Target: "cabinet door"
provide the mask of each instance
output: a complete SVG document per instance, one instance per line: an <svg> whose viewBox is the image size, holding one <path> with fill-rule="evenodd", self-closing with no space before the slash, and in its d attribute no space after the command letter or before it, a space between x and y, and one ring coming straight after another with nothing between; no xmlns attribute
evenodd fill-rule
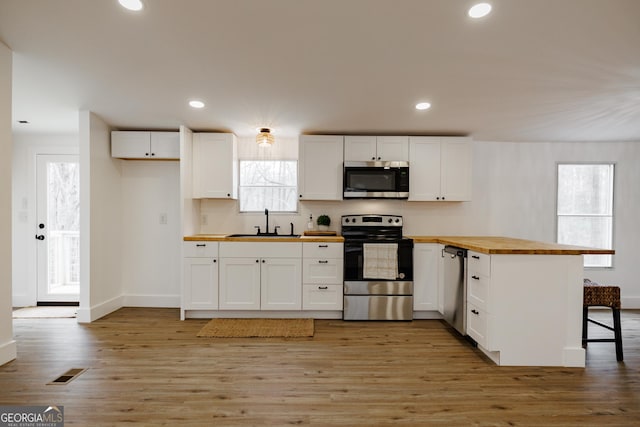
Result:
<svg viewBox="0 0 640 427"><path fill-rule="evenodd" d="M237 144L235 135L219 133L195 133L193 141L193 188L194 198L206 198L237 199Z"/></svg>
<svg viewBox="0 0 640 427"><path fill-rule="evenodd" d="M377 155L376 160L391 161L409 161L409 138L406 136L379 136L377 139Z"/></svg>
<svg viewBox="0 0 640 427"><path fill-rule="evenodd" d="M256 258L220 258L219 304L219 310L260 310L260 260Z"/></svg>
<svg viewBox="0 0 640 427"><path fill-rule="evenodd" d="M179 132L151 132L150 137L151 157L159 159L179 159L180 157Z"/></svg>
<svg viewBox="0 0 640 427"><path fill-rule="evenodd" d="M142 131L111 131L111 151L112 157L122 158L141 159L150 158L151 154L150 147L150 132Z"/></svg>
<svg viewBox="0 0 640 427"><path fill-rule="evenodd" d="M450 201L470 201L472 190L472 142L467 138L443 138L441 148L441 195L443 200Z"/></svg>
<svg viewBox="0 0 640 427"><path fill-rule="evenodd" d="M343 150L343 136L314 136L306 135L300 137L299 144L299 196L301 200L342 200Z"/></svg>
<svg viewBox="0 0 640 427"><path fill-rule="evenodd" d="M435 311L439 310L439 306L438 302L439 298L439 267L441 254L439 244L415 244L413 253L414 261L414 311Z"/></svg>
<svg viewBox="0 0 640 427"><path fill-rule="evenodd" d="M376 136L345 136L344 161L373 161L377 159Z"/></svg>
<svg viewBox="0 0 640 427"><path fill-rule="evenodd" d="M436 137L409 137L410 189L409 201L433 201L440 200L440 177L441 171L440 150L440 138Z"/></svg>
<svg viewBox="0 0 640 427"><path fill-rule="evenodd" d="M343 310L343 285L341 284L328 285L304 284L303 287L303 310Z"/></svg>
<svg viewBox="0 0 640 427"><path fill-rule="evenodd" d="M261 262L261 310L300 310L302 307L301 258L263 258Z"/></svg>
<svg viewBox="0 0 640 427"><path fill-rule="evenodd" d="M183 281L182 304L182 309L201 309L218 310L218 266L217 259L213 258L184 258L183 265Z"/></svg>

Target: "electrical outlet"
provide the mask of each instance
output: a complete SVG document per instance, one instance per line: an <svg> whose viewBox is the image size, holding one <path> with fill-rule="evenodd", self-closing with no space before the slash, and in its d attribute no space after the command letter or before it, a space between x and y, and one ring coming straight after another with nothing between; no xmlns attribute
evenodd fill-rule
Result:
<svg viewBox="0 0 640 427"><path fill-rule="evenodd" d="M201 216L201 225L208 225L208 215L204 214L202 215Z"/></svg>
<svg viewBox="0 0 640 427"><path fill-rule="evenodd" d="M165 225L167 224L167 214L165 213L161 213L160 216L160 220L159 218L160 224Z"/></svg>

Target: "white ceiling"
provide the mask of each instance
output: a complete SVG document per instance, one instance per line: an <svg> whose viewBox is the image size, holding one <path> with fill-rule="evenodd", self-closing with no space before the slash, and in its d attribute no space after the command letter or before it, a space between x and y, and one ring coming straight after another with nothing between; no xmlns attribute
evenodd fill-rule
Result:
<svg viewBox="0 0 640 427"><path fill-rule="evenodd" d="M14 51L13 116L15 132L72 132L78 129L78 110L89 109L119 129L177 129L181 123L195 130L233 131L240 136L254 135L256 126L273 126L280 135L294 136L300 133L470 135L479 140L508 141L640 141L640 0L492 0L493 14L476 21L465 16L471 0L148 0L142 13L127 12L114 0L0 0L0 39ZM190 98L202 99L208 105L200 111L186 106ZM413 106L426 99L434 105L429 111L416 111Z"/></svg>

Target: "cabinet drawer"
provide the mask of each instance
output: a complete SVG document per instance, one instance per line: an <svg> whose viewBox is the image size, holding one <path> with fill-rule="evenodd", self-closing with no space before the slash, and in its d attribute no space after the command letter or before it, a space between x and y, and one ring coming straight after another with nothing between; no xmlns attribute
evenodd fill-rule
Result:
<svg viewBox="0 0 640 427"><path fill-rule="evenodd" d="M468 251L468 271L476 273L490 277L490 255L476 252L472 251Z"/></svg>
<svg viewBox="0 0 640 427"><path fill-rule="evenodd" d="M488 297L489 295L489 286L490 280L488 277L475 272L470 271L468 277L467 286L467 301L473 304L482 310L489 311Z"/></svg>
<svg viewBox="0 0 640 427"><path fill-rule="evenodd" d="M341 285L303 284L303 310L343 310L343 286Z"/></svg>
<svg viewBox="0 0 640 427"><path fill-rule="evenodd" d="M183 242L183 257L218 257L218 247L219 243L210 241L189 241L187 242Z"/></svg>
<svg viewBox="0 0 640 427"><path fill-rule="evenodd" d="M471 303L467 303L467 334L477 342L481 347L488 348L488 340L487 336L488 330L488 317L486 312Z"/></svg>
<svg viewBox="0 0 640 427"><path fill-rule="evenodd" d="M303 256L306 258L338 258L343 259L343 243L308 242L304 242L303 245Z"/></svg>
<svg viewBox="0 0 640 427"><path fill-rule="evenodd" d="M316 284L343 284L343 259L311 258L304 258L303 265L303 283Z"/></svg>

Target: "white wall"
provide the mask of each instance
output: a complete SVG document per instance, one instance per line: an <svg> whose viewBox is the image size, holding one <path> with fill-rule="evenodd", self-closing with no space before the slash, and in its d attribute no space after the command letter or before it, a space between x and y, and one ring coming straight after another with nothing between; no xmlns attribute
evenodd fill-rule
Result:
<svg viewBox="0 0 640 427"><path fill-rule="evenodd" d="M180 307L181 246L182 234L179 191L180 179L180 163L173 161L142 161L120 160L122 172L121 184L122 190L122 251L122 280L125 306Z"/></svg>
<svg viewBox="0 0 640 427"><path fill-rule="evenodd" d="M37 154L78 154L78 134L72 134L23 134L19 133L14 135L12 186L13 241L12 245L13 261L13 306L18 307L35 305L37 301L36 282L36 241L34 237L36 229L35 158Z"/></svg>
<svg viewBox="0 0 640 427"><path fill-rule="evenodd" d="M633 244L640 239L640 228L634 220L640 216L640 168L635 167L640 160L640 142L568 143L503 143L474 141L473 200L469 202L421 202L365 200L354 200L334 202L300 202L298 213L293 215L277 214L270 217L270 225L281 225L281 233L288 234L290 221L294 223L296 233L303 232L310 213L315 217L326 212L332 219L332 229L339 230L340 215L366 213L403 214L405 235L498 235L551 242L555 241L556 163L567 161L616 161L614 249L618 252L614 257L614 268L606 270L588 270L585 274L592 279L605 283L615 283L621 286L624 308L640 308L640 284L634 271ZM201 205L201 217L207 215L207 225L200 225L199 233L252 233L254 225L264 225L264 214L240 214L237 201L221 200L202 200ZM255 157L252 139L239 139L239 158ZM292 153L291 147L284 155Z"/></svg>
<svg viewBox="0 0 640 427"><path fill-rule="evenodd" d="M123 306L122 269L122 201L121 174L120 161L111 157L110 150L110 128L100 117L88 111L80 111L79 116L80 182L81 226L80 248L81 258L81 279L80 306L78 313L78 322L91 322Z"/></svg>
<svg viewBox="0 0 640 427"><path fill-rule="evenodd" d="M12 128L12 116L11 112L12 102L12 51L0 41L0 235L2 239L0 243L0 366L16 358L17 352L16 344L13 338L11 297L12 291L11 214Z"/></svg>

